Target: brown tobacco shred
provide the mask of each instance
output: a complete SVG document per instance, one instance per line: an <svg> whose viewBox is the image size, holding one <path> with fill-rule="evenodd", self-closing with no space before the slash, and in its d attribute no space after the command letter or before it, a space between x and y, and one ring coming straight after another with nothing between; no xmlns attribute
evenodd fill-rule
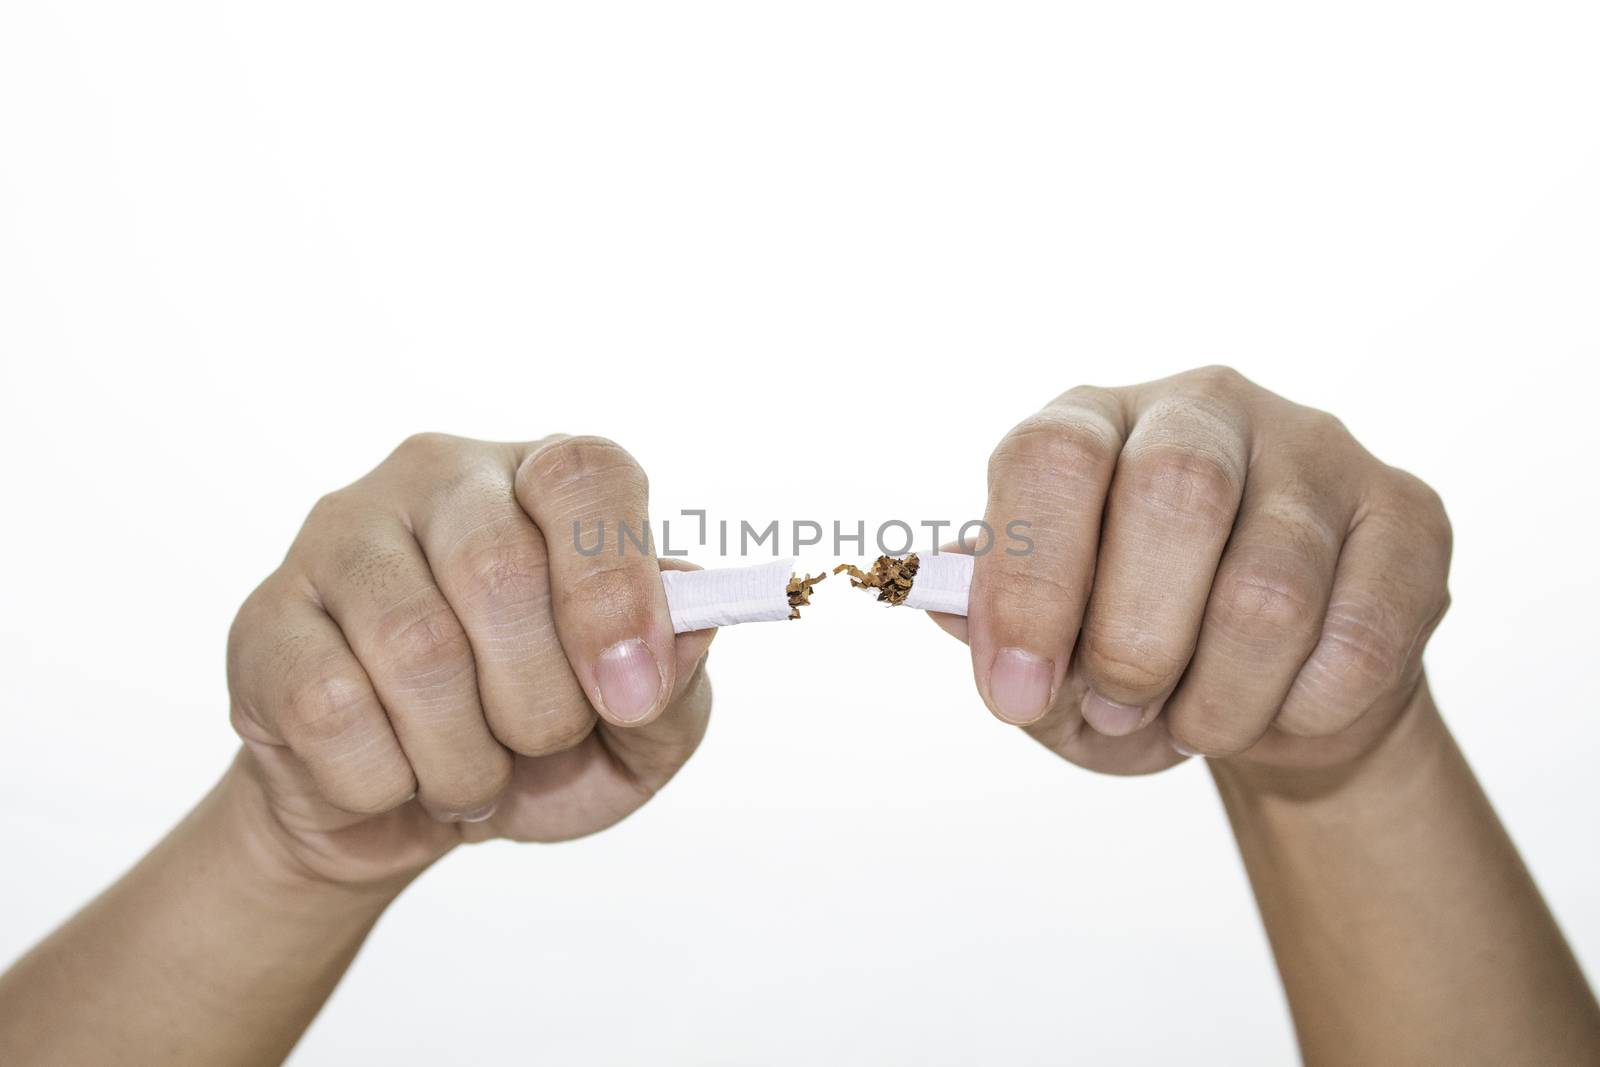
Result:
<svg viewBox="0 0 1600 1067"><path fill-rule="evenodd" d="M826 579L828 573L825 571L813 577L792 576L786 587L788 602L792 609L789 615L790 619L800 619L799 607L810 604L810 595L813 587L818 583Z"/></svg>
<svg viewBox="0 0 1600 1067"><path fill-rule="evenodd" d="M834 568L834 573L849 572L852 588L877 590L877 600L892 605L898 605L904 602L910 590L919 567L919 557L914 553L901 558L882 555L875 560L870 571L864 571L852 564L844 563Z"/></svg>

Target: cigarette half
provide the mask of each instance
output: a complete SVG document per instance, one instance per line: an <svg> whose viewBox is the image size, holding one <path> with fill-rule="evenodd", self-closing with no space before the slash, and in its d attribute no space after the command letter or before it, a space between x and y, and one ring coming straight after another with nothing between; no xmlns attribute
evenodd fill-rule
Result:
<svg viewBox="0 0 1600 1067"><path fill-rule="evenodd" d="M791 558L753 566L686 571L663 570L661 577L675 633L748 623L799 618L799 607L808 604L812 587L826 577L826 572L810 578L793 572L795 560Z"/></svg>
<svg viewBox="0 0 1600 1067"><path fill-rule="evenodd" d="M915 609L967 616L974 556L957 553L937 553L923 557L913 554L902 557L880 556L867 572L851 564L840 564L834 572L849 572L852 587L876 592L878 601L892 605L904 605Z"/></svg>

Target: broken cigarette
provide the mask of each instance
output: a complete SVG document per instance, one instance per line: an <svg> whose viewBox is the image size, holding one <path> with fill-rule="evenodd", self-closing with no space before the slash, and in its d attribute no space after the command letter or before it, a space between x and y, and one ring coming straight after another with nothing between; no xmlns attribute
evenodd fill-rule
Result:
<svg viewBox="0 0 1600 1067"><path fill-rule="evenodd" d="M968 611L969 589L973 571L973 556L959 553L937 553L924 558L913 553L903 557L879 556L868 572L847 562L835 568L834 573L848 572L852 587L876 592L878 601L892 605L903 605L917 609L965 616Z"/></svg>
<svg viewBox="0 0 1600 1067"><path fill-rule="evenodd" d="M799 607L809 604L812 587L826 578L826 572L812 577L793 573L795 559L780 559L769 563L752 566L687 571L663 570L661 577L675 633L754 622L799 618Z"/></svg>
<svg viewBox="0 0 1600 1067"><path fill-rule="evenodd" d="M688 571L666 570L660 574L675 633L748 623L800 618L799 608L809 604L812 588L827 577L826 572L811 577L794 571L794 558L751 566ZM835 567L834 573L849 572L852 587L876 593L878 601L917 609L966 616L974 557L957 553L937 553L923 558L914 553L902 557L880 556L868 571L847 563Z"/></svg>

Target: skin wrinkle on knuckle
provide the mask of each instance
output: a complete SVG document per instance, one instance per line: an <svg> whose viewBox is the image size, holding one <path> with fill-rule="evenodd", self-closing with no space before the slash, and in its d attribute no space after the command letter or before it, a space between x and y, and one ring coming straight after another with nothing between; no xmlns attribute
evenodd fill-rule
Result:
<svg viewBox="0 0 1600 1067"><path fill-rule="evenodd" d="M1005 508L1008 513L1002 518L1027 518L1031 525L1029 532L1035 540L1056 538L1063 540L1076 535L1070 528L1075 516L1099 515L1103 510L1106 477L1107 471L1078 468L1053 472L1032 470L995 484L989 494L988 509Z"/></svg>
<svg viewBox="0 0 1600 1067"><path fill-rule="evenodd" d="M1415 515L1396 515L1374 512L1363 521L1371 530L1380 528L1389 543L1387 558L1383 560L1380 580L1387 593L1385 607L1394 608L1414 604L1418 615L1429 614L1447 600L1451 548L1447 539L1449 532L1431 528Z"/></svg>
<svg viewBox="0 0 1600 1067"><path fill-rule="evenodd" d="M1190 750L1211 758L1226 758L1238 755L1252 747L1256 739L1244 736L1232 723L1226 713L1207 702L1190 700L1183 707L1169 711L1167 717L1167 729L1172 739Z"/></svg>
<svg viewBox="0 0 1600 1067"><path fill-rule="evenodd" d="M1252 518L1271 534L1271 542L1262 537L1249 546L1240 546L1235 554L1253 553L1298 559L1309 569L1317 559L1336 558L1343 541L1344 529L1337 514L1331 510L1326 499L1310 484L1295 479L1275 484L1271 493L1250 506Z"/></svg>
<svg viewBox="0 0 1600 1067"><path fill-rule="evenodd" d="M1434 558L1447 569L1453 546L1453 529L1441 497L1431 486L1407 472L1390 467L1392 489L1388 495L1388 506L1377 509L1380 513L1392 513L1397 539L1405 538L1407 543L1423 542L1431 547Z"/></svg>
<svg viewBox="0 0 1600 1067"><path fill-rule="evenodd" d="M523 701L528 705L543 704L558 705L572 700L582 707L587 700L571 669L570 664L556 634L553 622L547 612L540 624L539 633L546 635L546 639L516 645L516 651L520 654L519 671L498 677L502 695Z"/></svg>
<svg viewBox="0 0 1600 1067"><path fill-rule="evenodd" d="M1228 564L1219 576L1207 613L1207 622L1231 639L1252 647L1277 647L1287 642L1315 634L1323 619L1319 578L1309 566L1295 563L1269 562L1259 555L1256 559Z"/></svg>
<svg viewBox="0 0 1600 1067"><path fill-rule="evenodd" d="M254 682L273 681L296 674L306 654L317 642L296 612L304 609L320 617L324 614L311 593L300 591L278 571L267 578L247 597L231 623L227 640L227 654L230 673L242 679L249 675Z"/></svg>
<svg viewBox="0 0 1600 1067"><path fill-rule="evenodd" d="M1137 632L1110 634L1105 623L1086 624L1081 641L1081 655L1085 670L1095 687L1108 695L1134 693L1153 697L1167 690L1177 681L1189 659L1188 650L1180 655L1154 634Z"/></svg>
<svg viewBox="0 0 1600 1067"><path fill-rule="evenodd" d="M1242 489L1243 477L1230 460L1209 449L1164 444L1140 447L1134 454L1125 454L1121 464L1125 480L1121 495L1141 509L1162 517L1215 526L1232 525Z"/></svg>
<svg viewBox="0 0 1600 1067"><path fill-rule="evenodd" d="M1344 732L1360 720L1374 701L1365 699L1351 701L1348 694L1325 678L1319 680L1314 673L1302 671L1274 724L1283 731L1297 737L1316 738L1330 737Z"/></svg>
<svg viewBox="0 0 1600 1067"><path fill-rule="evenodd" d="M406 692L401 722L408 734L424 734L434 739L465 747L478 747L480 715L476 707L477 699L476 693L464 696L453 691L453 687L429 687Z"/></svg>
<svg viewBox="0 0 1600 1067"><path fill-rule="evenodd" d="M299 751L336 745L359 746L358 728L371 697L370 688L365 680L335 672L317 676L291 689L278 727L292 750Z"/></svg>
<svg viewBox="0 0 1600 1067"><path fill-rule="evenodd" d="M473 659L468 639L447 603L441 600L420 610L399 608L390 613L398 617L382 626L381 658L387 674L399 685L408 690L435 690L447 686L472 669Z"/></svg>
<svg viewBox="0 0 1600 1067"><path fill-rule="evenodd" d="M539 494L553 501L568 499L575 492L583 492L592 482L602 479L617 485L647 491L648 484L642 468L623 447L606 438L591 436L565 438L544 447L530 458L526 469Z"/></svg>
<svg viewBox="0 0 1600 1067"><path fill-rule="evenodd" d="M1085 477L1108 467L1114 462L1119 440L1115 428L1105 419L1090 412L1055 412L1047 410L1030 417L1009 432L991 454L988 465L990 486L1006 484L1030 474L1038 481L1067 477Z"/></svg>
<svg viewBox="0 0 1600 1067"><path fill-rule="evenodd" d="M557 641L549 615L548 600L503 607L492 612L488 618L475 621L470 641L475 659L481 665L488 661L507 664L516 664L532 656L542 641Z"/></svg>
<svg viewBox="0 0 1600 1067"><path fill-rule="evenodd" d="M1036 605L1053 615L1062 606L1083 603L1084 591L1080 588L1072 587L1048 572L1033 573L1004 565L988 569L984 574L984 595L992 613L1001 610L1026 616L1030 614L1029 605Z"/></svg>
<svg viewBox="0 0 1600 1067"><path fill-rule="evenodd" d="M415 778L407 771L404 776L394 775L386 781L377 781L370 783L363 781L347 787L341 803L334 804L341 809L364 815L379 815L395 809L408 802L416 791Z"/></svg>
<svg viewBox="0 0 1600 1067"><path fill-rule="evenodd" d="M1143 440L1153 445L1204 450L1226 459L1236 452L1249 429L1249 423L1235 396L1207 391L1186 390L1150 401L1139 414L1130 440Z"/></svg>
<svg viewBox="0 0 1600 1067"><path fill-rule="evenodd" d="M490 713L489 720L492 733L506 747L522 756L537 757L564 751L580 744L593 730L599 719L578 694L562 703L552 705L531 713Z"/></svg>
<svg viewBox="0 0 1600 1067"><path fill-rule="evenodd" d="M1372 697L1391 690L1403 682L1412 641L1397 639L1393 621L1384 619L1385 612L1380 608L1368 606L1337 605L1329 610L1318 646L1312 658L1312 665L1343 690Z"/></svg>
<svg viewBox="0 0 1600 1067"><path fill-rule="evenodd" d="M328 781L329 800L342 809L367 814L375 814L390 810L405 802L415 790L416 782L409 766L385 744L383 732L374 730L355 734L350 745L322 754L320 775Z"/></svg>
<svg viewBox="0 0 1600 1067"><path fill-rule="evenodd" d="M526 529L521 526L521 518L512 508L510 495L508 490L502 498L498 492L492 497L477 495L470 500L462 502L450 527L451 538L441 543L440 557L452 562L484 545L511 542L524 535L536 544L541 541L536 529ZM469 522L461 522L461 514L470 514L475 517Z"/></svg>
<svg viewBox="0 0 1600 1067"><path fill-rule="evenodd" d="M485 807L499 798L512 783L508 760L504 771L491 775L486 773L487 768L475 767L468 771L460 771L444 775L436 775L420 784L419 791L431 807L453 813L468 812Z"/></svg>
<svg viewBox="0 0 1600 1067"><path fill-rule="evenodd" d="M468 603L495 611L518 608L546 600L549 581L549 565L545 553L532 543L517 543L498 538L480 546L464 545L449 567L459 575L458 587L465 591L465 598Z"/></svg>
<svg viewBox="0 0 1600 1067"><path fill-rule="evenodd" d="M528 675L538 675L542 649L559 649L559 637L556 631L548 596L543 596L539 600L497 610L489 619L480 621L471 637L474 654L481 661L491 660L517 663Z"/></svg>
<svg viewBox="0 0 1600 1067"><path fill-rule="evenodd" d="M535 491L541 514L560 516L562 527L549 532L552 537L570 537L574 522L590 537L600 521L606 524L608 543L615 544L616 524L623 521L636 530L644 519L643 505L647 492L642 479L635 481L619 469L613 472L597 472L591 475L552 485L538 486Z"/></svg>

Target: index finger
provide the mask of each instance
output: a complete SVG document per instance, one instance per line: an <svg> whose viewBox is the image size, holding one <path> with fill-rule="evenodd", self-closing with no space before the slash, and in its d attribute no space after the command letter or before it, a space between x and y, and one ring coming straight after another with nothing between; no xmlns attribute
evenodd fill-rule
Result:
<svg viewBox="0 0 1600 1067"><path fill-rule="evenodd" d="M674 635L647 523L647 479L635 459L619 445L599 436L545 438L521 461L516 478L516 497L543 533L548 546L552 603L558 638L576 676L600 716L618 726L635 726L654 720L666 706L675 687Z"/></svg>
<svg viewBox="0 0 1600 1067"><path fill-rule="evenodd" d="M996 544L975 560L968 619L968 637L978 689L991 711L1004 721L1021 726L1036 722L1052 707L1063 682L1092 586L1102 510L1125 432L1121 403L1107 390L1081 388L1069 392L1012 430L991 455L986 520L991 529L1007 529L1012 522L1027 522L1032 549L1023 554Z"/></svg>

